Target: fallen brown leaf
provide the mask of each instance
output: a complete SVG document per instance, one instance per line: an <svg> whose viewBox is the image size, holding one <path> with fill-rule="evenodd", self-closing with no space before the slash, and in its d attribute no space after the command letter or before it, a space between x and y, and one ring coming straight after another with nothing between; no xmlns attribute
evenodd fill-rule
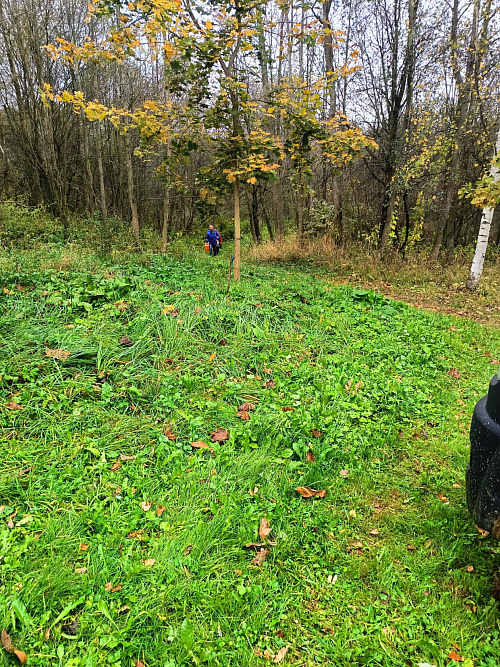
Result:
<svg viewBox="0 0 500 667"><path fill-rule="evenodd" d="M362 385L362 381L361 380L359 381L355 384L355 390L358 391L361 389Z"/></svg>
<svg viewBox="0 0 500 667"><path fill-rule="evenodd" d="M214 450L206 443L202 441L196 441L190 443L193 448L198 449L206 449L212 453L213 454L214 454Z"/></svg>
<svg viewBox="0 0 500 667"><path fill-rule="evenodd" d="M209 362L213 362L216 356L216 353L215 352L211 354L209 358Z"/></svg>
<svg viewBox="0 0 500 667"><path fill-rule="evenodd" d="M28 468L26 468L18 472L16 476L19 478L20 477L22 477L26 475L34 469L31 467Z"/></svg>
<svg viewBox="0 0 500 667"><path fill-rule="evenodd" d="M238 407L238 410L247 412L255 410L255 405L247 402Z"/></svg>
<svg viewBox="0 0 500 667"><path fill-rule="evenodd" d="M122 464L120 460L118 460L111 466L110 470L112 471L116 471L119 470L122 466Z"/></svg>
<svg viewBox="0 0 500 667"><path fill-rule="evenodd" d="M6 408L10 410L21 410L23 409L22 406L17 403L13 401L6 404Z"/></svg>
<svg viewBox="0 0 500 667"><path fill-rule="evenodd" d="M325 497L326 493L326 490L315 490L308 487L297 487L297 492L304 498L316 497L321 498Z"/></svg>
<svg viewBox="0 0 500 667"><path fill-rule="evenodd" d="M461 373L455 368L453 368L447 373L451 376L457 379L458 381L461 377Z"/></svg>
<svg viewBox="0 0 500 667"><path fill-rule="evenodd" d="M272 372L272 369L268 368L265 368L263 369L264 373L269 374L273 373Z"/></svg>
<svg viewBox="0 0 500 667"><path fill-rule="evenodd" d="M254 650L254 654L258 657L263 657L263 654L261 649L259 648L261 647L256 647Z"/></svg>
<svg viewBox="0 0 500 667"><path fill-rule="evenodd" d="M135 663L135 667L146 667L145 663L139 660L136 660Z"/></svg>
<svg viewBox="0 0 500 667"><path fill-rule="evenodd" d="M166 512L166 507L162 506L159 506L156 511L157 517L160 517L165 510Z"/></svg>
<svg viewBox="0 0 500 667"><path fill-rule="evenodd" d="M310 431L313 436L317 438L320 438L322 435L321 431L320 431L317 429L313 429Z"/></svg>
<svg viewBox="0 0 500 667"><path fill-rule="evenodd" d="M309 449L306 453L306 462L311 463L315 462L315 456L311 449Z"/></svg>
<svg viewBox="0 0 500 667"><path fill-rule="evenodd" d="M369 534L372 536L377 536L379 535L379 531L377 529L373 529Z"/></svg>
<svg viewBox="0 0 500 667"><path fill-rule="evenodd" d="M246 420L250 420L250 416L248 412L244 410L239 410L236 415L236 417L238 417L244 421Z"/></svg>
<svg viewBox="0 0 500 667"><path fill-rule="evenodd" d="M467 572L470 573L474 571L474 567L471 565L470 565L465 568L466 573Z"/></svg>
<svg viewBox="0 0 500 667"><path fill-rule="evenodd" d="M270 533L271 531L267 518L263 517L260 522L259 532L259 536L261 540L265 541Z"/></svg>
<svg viewBox="0 0 500 667"><path fill-rule="evenodd" d="M457 483L455 483L451 486L453 486L453 488L461 488L461 485Z"/></svg>
<svg viewBox="0 0 500 667"><path fill-rule="evenodd" d="M75 569L75 573L79 574L83 574L87 572L87 567L80 567L82 568L77 568Z"/></svg>
<svg viewBox="0 0 500 667"><path fill-rule="evenodd" d="M173 314L176 310L175 305L166 305L163 309L163 314Z"/></svg>
<svg viewBox="0 0 500 667"><path fill-rule="evenodd" d="M226 346L227 344L227 342L225 338L222 338L219 342L218 344L221 346Z"/></svg>
<svg viewBox="0 0 500 667"><path fill-rule="evenodd" d="M130 606L126 605L123 605L119 610L118 609L116 613L120 614L130 610Z"/></svg>
<svg viewBox="0 0 500 667"><path fill-rule="evenodd" d="M133 342L131 338L125 335L122 335L119 339L118 343L123 346L128 347L133 345Z"/></svg>
<svg viewBox="0 0 500 667"><path fill-rule="evenodd" d="M51 635L51 631L50 627L45 631L44 636L44 640L47 641L49 640Z"/></svg>
<svg viewBox="0 0 500 667"><path fill-rule="evenodd" d="M448 656L450 659L451 660L459 662L464 661L464 657L463 659L456 651L452 650L449 654Z"/></svg>
<svg viewBox="0 0 500 667"><path fill-rule="evenodd" d="M411 545L407 545L409 546L407 547L409 551L415 551L415 546L410 544Z"/></svg>
<svg viewBox="0 0 500 667"><path fill-rule="evenodd" d="M350 393L353 381L352 377L345 386L345 389L348 394Z"/></svg>
<svg viewBox="0 0 500 667"><path fill-rule="evenodd" d="M148 567L150 567L154 565L156 561L155 559L146 559L142 561L143 566Z"/></svg>
<svg viewBox="0 0 500 667"><path fill-rule="evenodd" d="M141 508L145 511L149 511L149 510L151 507L151 503L149 503L145 501L144 500L141 504Z"/></svg>
<svg viewBox="0 0 500 667"><path fill-rule="evenodd" d="M131 538L137 538L141 539L142 531L138 530L134 531L133 531L127 534L127 538L133 539Z"/></svg>
<svg viewBox="0 0 500 667"><path fill-rule="evenodd" d="M229 436L229 433L227 429L223 429L219 427L218 426L217 430L211 433L211 437L212 441L217 442L222 442L228 440Z"/></svg>
<svg viewBox="0 0 500 667"><path fill-rule="evenodd" d="M132 455L128 456L129 455L120 454L120 460L123 462L136 459L136 455Z"/></svg>
<svg viewBox="0 0 500 667"><path fill-rule="evenodd" d="M475 526L476 528L480 534L484 537L490 536L489 535L489 531L483 529L476 525Z"/></svg>
<svg viewBox="0 0 500 667"><path fill-rule="evenodd" d="M80 549L81 551L85 551L89 549L89 545L85 544L80 544Z"/></svg>
<svg viewBox="0 0 500 667"><path fill-rule="evenodd" d="M46 348L45 351L45 356L55 359L63 361L67 359L70 355L71 353L62 349L54 349Z"/></svg>
<svg viewBox="0 0 500 667"><path fill-rule="evenodd" d="M282 407L282 411L287 412L294 412L294 408L288 407L284 406L286 407Z"/></svg>
<svg viewBox="0 0 500 667"><path fill-rule="evenodd" d="M258 487L255 486L253 490L254 491L250 490L248 492L251 497L255 497L257 494L259 490Z"/></svg>
<svg viewBox="0 0 500 667"><path fill-rule="evenodd" d="M286 645L288 646L283 647L278 651L273 660L273 664L277 664L283 660L291 645Z"/></svg>
<svg viewBox="0 0 500 667"><path fill-rule="evenodd" d="M269 553L269 549L265 548L262 548L253 559L252 558L251 564L255 566L261 567L262 565L265 561Z"/></svg>
<svg viewBox="0 0 500 667"><path fill-rule="evenodd" d="M442 493L438 493L438 497L443 503L448 502L448 500L446 496Z"/></svg>
<svg viewBox="0 0 500 667"><path fill-rule="evenodd" d="M260 549L265 547L265 544L257 543L252 542L243 546L243 548L248 549L260 550Z"/></svg>
<svg viewBox="0 0 500 667"><path fill-rule="evenodd" d="M276 387L276 382L273 380L269 380L265 382L264 387L267 388L272 388Z"/></svg>
<svg viewBox="0 0 500 667"><path fill-rule="evenodd" d="M118 585L112 588L111 591L112 593L117 592L121 590L122 588L122 584L118 584Z"/></svg>
<svg viewBox="0 0 500 667"><path fill-rule="evenodd" d="M113 583L111 582L109 582L105 584L105 588L106 592L111 592L113 588Z"/></svg>
<svg viewBox="0 0 500 667"><path fill-rule="evenodd" d="M16 649L13 645L10 636L5 629L2 629L1 636L1 641L2 645L5 649L7 651L12 654L15 654L19 660L22 666L27 660L27 655L23 652Z"/></svg>
<svg viewBox="0 0 500 667"><path fill-rule="evenodd" d="M165 438L166 436L168 440L173 442L174 441L176 440L176 435L172 433L171 429L169 427L165 427L164 432Z"/></svg>
<svg viewBox="0 0 500 667"><path fill-rule="evenodd" d="M347 478L349 475L349 471L346 469L342 469L341 471L340 469L339 475L340 477Z"/></svg>
<svg viewBox="0 0 500 667"><path fill-rule="evenodd" d="M199 315L200 314L202 310L201 306L197 306L194 311L196 315Z"/></svg>

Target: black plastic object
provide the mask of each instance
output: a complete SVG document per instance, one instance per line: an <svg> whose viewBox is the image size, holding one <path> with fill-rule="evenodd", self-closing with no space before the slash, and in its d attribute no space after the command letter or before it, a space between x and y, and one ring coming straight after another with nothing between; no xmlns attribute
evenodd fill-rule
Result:
<svg viewBox="0 0 500 667"><path fill-rule="evenodd" d="M500 381L497 375L490 381L488 395L482 398L476 405L473 415L470 432L471 451L470 460L466 473L466 496L468 509L475 523L479 528L491 532L494 524L500 516ZM498 532L496 524L494 532Z"/></svg>

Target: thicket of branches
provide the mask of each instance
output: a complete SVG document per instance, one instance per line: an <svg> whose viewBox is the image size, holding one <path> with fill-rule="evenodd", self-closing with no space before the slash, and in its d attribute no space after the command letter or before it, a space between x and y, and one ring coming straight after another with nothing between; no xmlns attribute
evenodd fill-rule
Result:
<svg viewBox="0 0 500 667"><path fill-rule="evenodd" d="M268 145L269 161L276 164L268 178L243 177L238 196L255 243L265 234L273 238L295 228L300 237L328 233L340 241L369 239L383 248L391 244L404 250L420 240L431 243L433 259L445 248L451 258L456 245L475 241L481 213L459 191L489 170L500 113L498 7L489 0L452 0L443 4L420 0L333 0L286 3L258 0L244 7L254 26L245 37L251 46L235 53L234 78L246 93L246 113L239 111L241 131L247 138L265 128L284 150ZM216 130L194 142L188 134L172 168L172 141L148 143L131 116L129 132L96 109L93 115L85 108L44 97L43 91L82 91L84 100L97 100L108 109L142 109L150 99L167 106L175 99L178 110L192 103L194 80L201 70L189 71L190 52L186 52L175 81L168 28L163 25L163 48L159 50L147 41L124 50L125 57L64 58L44 46L62 39L72 44L96 43L121 32L136 10L144 17L160 2L100 2L109 11L88 17L88 0L0 0L0 197L45 207L65 223L74 215L131 220L137 237L144 228L156 230L164 245L169 233L203 228L209 220L231 233L231 190L204 177L220 159ZM334 161L309 141L308 132L317 134L316 120L333 135L355 129L374 142L363 144L354 160ZM220 11L238 17L239 1L200 3L178 2L211 29L210 16ZM215 58L196 102L216 113L235 113L219 108L209 89L219 61ZM177 114L171 118L178 138L192 120ZM305 91L315 99L302 112L297 100ZM500 224L494 220L493 242L500 243ZM278 98L279 116L267 112ZM299 169L296 153L305 145ZM295 105L286 117L286 99ZM194 42L191 53L193 63L198 56Z"/></svg>

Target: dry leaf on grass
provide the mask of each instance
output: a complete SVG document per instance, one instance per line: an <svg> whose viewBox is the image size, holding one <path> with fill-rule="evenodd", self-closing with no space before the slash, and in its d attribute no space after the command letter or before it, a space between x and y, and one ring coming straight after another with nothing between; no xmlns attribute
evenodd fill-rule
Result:
<svg viewBox="0 0 500 667"><path fill-rule="evenodd" d="M447 373L451 376L457 379L458 381L461 377L461 373L455 368L453 368Z"/></svg>
<svg viewBox="0 0 500 667"><path fill-rule="evenodd" d="M349 471L346 469L342 469L341 471L340 469L339 475L340 477L347 478L349 475Z"/></svg>
<svg viewBox="0 0 500 667"><path fill-rule="evenodd" d="M475 525L476 528L481 535L481 536L485 537L489 536L490 532L486 530L481 528L477 525Z"/></svg>
<svg viewBox="0 0 500 667"><path fill-rule="evenodd" d="M165 437L170 441L172 441L172 442L176 440L176 435L172 433L171 429L169 427L165 427L164 432Z"/></svg>
<svg viewBox="0 0 500 667"><path fill-rule="evenodd" d="M294 412L294 408L288 407L284 406L286 407L282 407L282 411L287 412Z"/></svg>
<svg viewBox="0 0 500 667"><path fill-rule="evenodd" d="M213 362L216 356L216 353L215 352L211 354L209 358L209 362Z"/></svg>
<svg viewBox="0 0 500 667"><path fill-rule="evenodd" d="M452 650L449 654L448 656L450 660L456 661L459 662L464 661L464 657L463 659L456 651Z"/></svg>
<svg viewBox="0 0 500 667"><path fill-rule="evenodd" d="M118 585L113 587L111 590L112 593L117 592L121 590L122 588L122 584L118 584Z"/></svg>
<svg viewBox="0 0 500 667"><path fill-rule="evenodd" d="M273 380L269 380L265 382L264 387L267 388L272 388L276 387L276 382Z"/></svg>
<svg viewBox="0 0 500 667"><path fill-rule="evenodd" d="M442 493L438 493L438 498L444 503L448 502L448 498Z"/></svg>
<svg viewBox="0 0 500 667"><path fill-rule="evenodd" d="M160 517L165 510L166 512L166 507L162 506L159 506L156 511L157 517Z"/></svg>
<svg viewBox="0 0 500 667"><path fill-rule="evenodd" d="M6 408L10 410L21 410L23 409L22 406L15 402L12 401L6 404Z"/></svg>
<svg viewBox="0 0 500 667"><path fill-rule="evenodd" d="M81 551L85 551L89 549L89 545L85 544L80 544L80 549Z"/></svg>
<svg viewBox="0 0 500 667"><path fill-rule="evenodd" d="M155 559L146 559L142 561L143 566L148 567L150 567L154 565L156 561Z"/></svg>
<svg viewBox="0 0 500 667"><path fill-rule="evenodd" d="M136 660L134 664L135 664L135 667L146 667L145 663L139 660Z"/></svg>
<svg viewBox="0 0 500 667"><path fill-rule="evenodd" d="M265 547L265 544L257 543L252 542L243 546L243 548L248 549L253 549L258 550Z"/></svg>
<svg viewBox="0 0 500 667"><path fill-rule="evenodd" d="M151 503L150 503L143 501L141 504L141 508L145 511L149 511L151 507Z"/></svg>
<svg viewBox="0 0 500 667"><path fill-rule="evenodd" d="M313 436L317 438L320 438L322 435L321 431L320 431L317 429L313 429L310 431Z"/></svg>
<svg viewBox="0 0 500 667"><path fill-rule="evenodd" d="M240 406L238 408L239 411L243 411L247 412L255 410L256 405L246 402L248 403L244 403Z"/></svg>
<svg viewBox="0 0 500 667"><path fill-rule="evenodd" d="M316 461L315 456L311 449L309 449L306 453L306 462L308 463L312 463Z"/></svg>
<svg viewBox="0 0 500 667"><path fill-rule="evenodd" d="M326 493L326 490L315 490L308 487L297 487L297 492L304 498L316 497L321 498L325 497Z"/></svg>
<svg viewBox="0 0 500 667"><path fill-rule="evenodd" d="M369 533L370 535L375 537L379 535L379 531L376 529L374 529Z"/></svg>
<svg viewBox="0 0 500 667"><path fill-rule="evenodd" d="M111 582L109 582L105 584L105 588L106 592L111 592L113 588L113 583Z"/></svg>
<svg viewBox="0 0 500 667"><path fill-rule="evenodd" d="M260 567L265 561L269 553L269 549L265 548L262 548L252 560L251 563L252 565Z"/></svg>
<svg viewBox="0 0 500 667"><path fill-rule="evenodd" d="M111 466L110 470L112 471L116 471L119 470L122 466L122 464L120 460L118 460Z"/></svg>
<svg viewBox="0 0 500 667"><path fill-rule="evenodd" d="M457 483L453 483L453 488L457 488L457 489L461 488L461 485Z"/></svg>
<svg viewBox="0 0 500 667"><path fill-rule="evenodd" d="M124 454L120 454L120 460L123 462L136 459L136 455L131 455L129 456Z"/></svg>
<svg viewBox="0 0 500 667"><path fill-rule="evenodd" d="M118 609L116 613L120 614L130 610L130 606L126 605L123 605L119 610Z"/></svg>
<svg viewBox="0 0 500 667"><path fill-rule="evenodd" d="M470 573L474 571L474 567L471 565L470 565L465 568L466 573L467 572Z"/></svg>
<svg viewBox="0 0 500 667"><path fill-rule="evenodd" d="M249 490L248 492L251 497L255 497L258 493L259 491L258 487L255 486L253 490Z"/></svg>
<svg viewBox="0 0 500 667"><path fill-rule="evenodd" d="M172 313L175 311L175 305L166 305L163 310L163 314L167 314Z"/></svg>
<svg viewBox="0 0 500 667"><path fill-rule="evenodd" d="M353 381L352 377L345 386L345 389L348 394L349 394L352 386Z"/></svg>
<svg viewBox="0 0 500 667"><path fill-rule="evenodd" d="M133 345L133 342L131 338L125 335L122 335L119 339L118 343L123 346L128 347Z"/></svg>
<svg viewBox="0 0 500 667"><path fill-rule="evenodd" d="M263 517L260 522L259 532L259 536L261 540L265 541L270 533L271 531L267 518Z"/></svg>
<svg viewBox="0 0 500 667"><path fill-rule="evenodd" d="M80 567L82 568L77 568L75 569L75 573L79 574L83 574L87 572L87 567Z"/></svg>
<svg viewBox="0 0 500 667"><path fill-rule="evenodd" d="M219 342L218 344L221 346L226 346L227 344L227 342L225 338L222 338Z"/></svg>
<svg viewBox="0 0 500 667"><path fill-rule="evenodd" d="M248 412L244 410L239 410L236 415L236 417L238 417L244 421L246 420L250 420L250 416Z"/></svg>
<svg viewBox="0 0 500 667"><path fill-rule="evenodd" d="M22 651L17 650L13 645L10 636L5 629L2 629L1 636L1 641L2 645L5 649L7 651L12 654L15 654L19 660L22 666L27 660L27 655Z"/></svg>
<svg viewBox="0 0 500 667"><path fill-rule="evenodd" d="M193 448L198 449L205 449L214 454L214 450L206 443L202 441L196 441L190 443Z"/></svg>
<svg viewBox="0 0 500 667"><path fill-rule="evenodd" d="M223 429L219 427L218 426L217 430L211 433L211 437L212 441L217 442L222 442L228 440L229 436L229 433L227 429Z"/></svg>
<svg viewBox="0 0 500 667"><path fill-rule="evenodd" d="M286 645L288 646L283 647L278 651L273 660L273 664L277 664L283 660L291 645Z"/></svg>
<svg viewBox="0 0 500 667"><path fill-rule="evenodd" d="M67 359L70 355L71 353L62 349L54 349L46 348L45 351L45 356L55 359L63 361Z"/></svg>

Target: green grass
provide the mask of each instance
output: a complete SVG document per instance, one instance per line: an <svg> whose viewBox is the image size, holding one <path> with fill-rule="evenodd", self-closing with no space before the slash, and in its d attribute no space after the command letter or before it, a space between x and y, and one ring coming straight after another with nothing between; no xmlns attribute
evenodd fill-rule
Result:
<svg viewBox="0 0 500 667"><path fill-rule="evenodd" d="M397 667L425 662L444 667L453 649L465 659L464 665L497 666L499 650L498 607L490 591L499 560L497 543L480 538L465 510L464 472L468 457L468 428L474 404L484 394L500 354L498 331L466 320L420 311L352 286L332 286L329 274L292 268L244 266L242 284L233 284L227 300L227 249L219 258L138 256L121 262L76 252L69 264L57 257L58 251L18 253L0 258L0 418L3 460L0 480L0 621L32 665L129 667L139 660L149 667L171 667L190 664L258 666L290 644L282 664ZM255 553L243 547L257 540L262 517L270 521L272 547L262 568L250 564ZM304 500L295 491L299 485L327 491L325 498ZM248 422L236 418L237 407L247 400L257 405ZM209 436L218 426L229 430L228 442L212 444ZM215 453L192 450L191 441L210 442ZM65 362L46 356L46 349L70 351ZM17 659L3 651L0 664L13 666ZM177 437L173 442L163 435L166 424ZM177 317L162 312L169 304L179 310ZM119 344L122 335L132 339L130 347ZM114 470L121 455L133 457ZM67 624L79 622L73 635ZM305 461L310 448L316 461ZM460 380L448 373L458 368ZM23 410L8 409L12 401Z"/></svg>

